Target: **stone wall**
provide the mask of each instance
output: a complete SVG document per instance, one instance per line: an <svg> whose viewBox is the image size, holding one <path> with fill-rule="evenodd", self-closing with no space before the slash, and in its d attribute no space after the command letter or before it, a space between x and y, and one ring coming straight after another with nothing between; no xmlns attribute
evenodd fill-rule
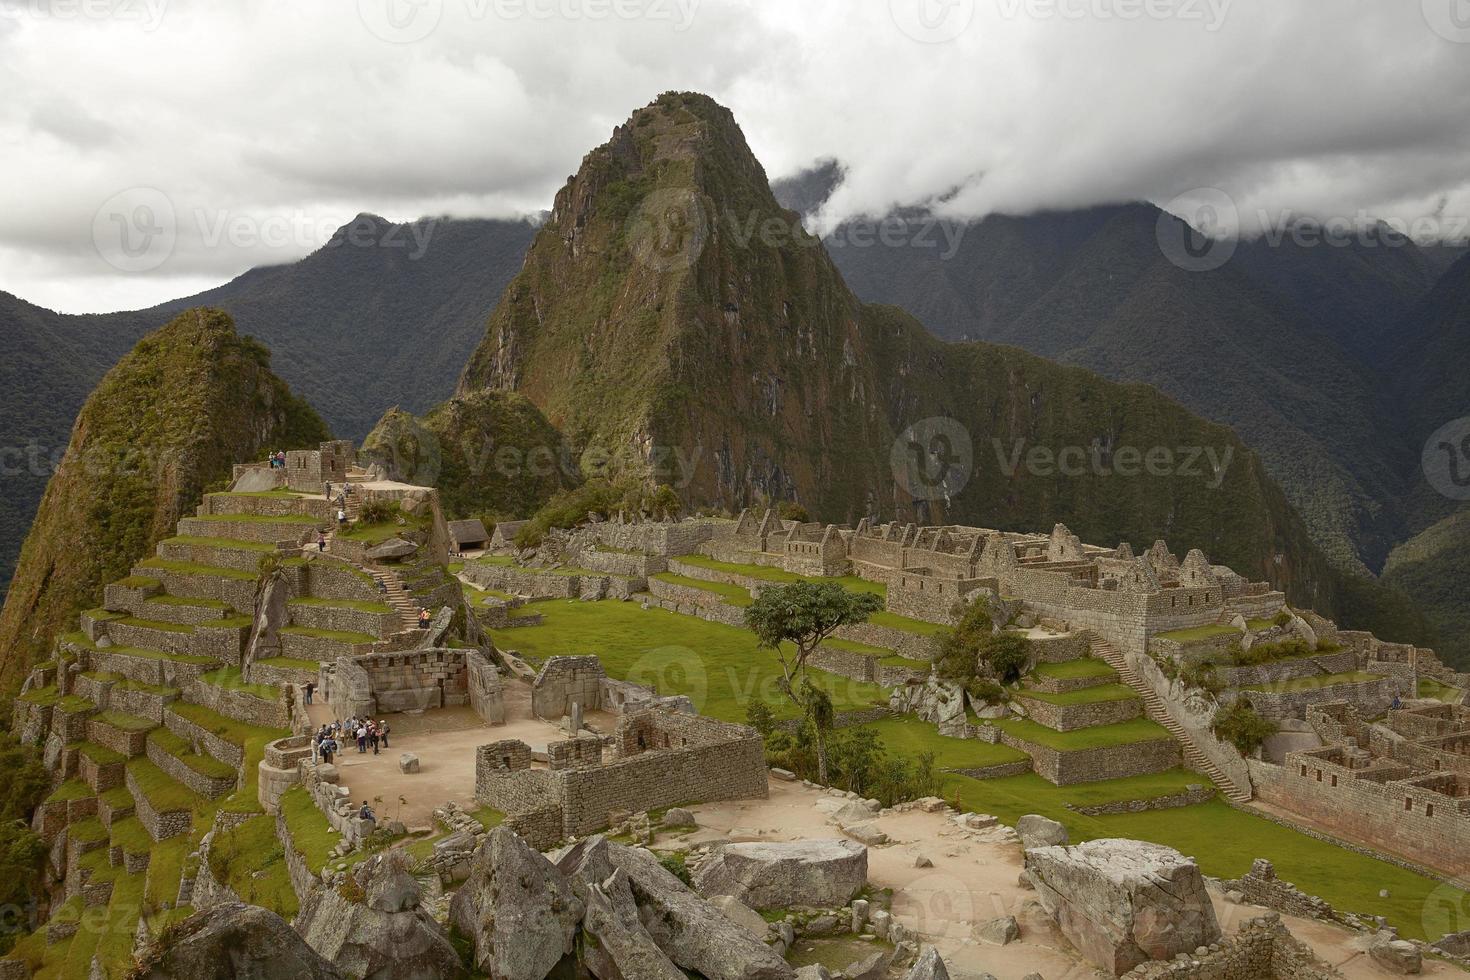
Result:
<svg viewBox="0 0 1470 980"><path fill-rule="evenodd" d="M300 768L303 763L310 764L313 755L310 736L292 736L268 744L258 768L257 796L266 813L277 813L281 796L291 787L301 781Z"/></svg>
<svg viewBox="0 0 1470 980"><path fill-rule="evenodd" d="M1277 878L1272 862L1259 857L1253 861L1250 871L1239 879L1223 881L1223 887L1227 890L1239 891L1247 903L1296 917L1323 920L1334 920L1337 912L1324 899L1301 892L1294 884Z"/></svg>
<svg viewBox="0 0 1470 980"><path fill-rule="evenodd" d="M610 761L598 765L591 754L581 753L563 769L532 769L530 748L521 741L507 740L479 747L476 762L476 795L480 802L545 829L553 806L560 812L560 837L577 836L608 827L614 814L648 810L678 804L765 797L767 789L763 744L759 734L748 728L665 708L645 708L625 712L614 740L620 753Z"/></svg>
<svg viewBox="0 0 1470 980"><path fill-rule="evenodd" d="M141 756L144 752L144 746L147 735L146 731L140 731L119 727L95 717L88 719L86 727L86 741L103 746L130 758Z"/></svg>
<svg viewBox="0 0 1470 980"><path fill-rule="evenodd" d="M1236 692L1236 696L1250 703L1259 714L1270 719L1303 718L1310 707L1320 704L1347 701L1360 707L1371 716L1386 711L1395 697L1401 693L1401 683L1393 678L1380 678L1372 681L1351 682L1303 690L1243 690Z"/></svg>
<svg viewBox="0 0 1470 980"><path fill-rule="evenodd" d="M672 612L738 628L744 628L744 609L719 602L704 604L696 604L692 602L682 602L675 598L663 598L653 595L648 601L649 605ZM699 592L700 590L683 587L686 592ZM656 580L650 580L650 586L656 585ZM671 587L671 591L680 587Z"/></svg>
<svg viewBox="0 0 1470 980"><path fill-rule="evenodd" d="M577 703L585 710L595 710L601 706L601 689L606 673L599 659L594 656L550 657L538 673L532 688L532 712L535 716L555 722L570 714L572 703Z"/></svg>
<svg viewBox="0 0 1470 980"><path fill-rule="evenodd" d="M1218 677L1226 687L1237 687L1273 684L1295 679L1324 674L1346 673L1356 670L1359 665L1359 657L1349 648L1308 657L1294 658L1250 666L1230 667L1217 664L1215 669Z"/></svg>
<svg viewBox="0 0 1470 980"><path fill-rule="evenodd" d="M1316 959L1310 948L1292 937L1274 911L1244 922L1237 934L1222 941L1204 953L1169 961L1144 963L1123 976L1129 980L1154 980L1159 977L1174 980L1338 980L1341 975L1329 965Z"/></svg>
<svg viewBox="0 0 1470 980"><path fill-rule="evenodd" d="M729 526L729 522L708 520L692 520L677 522L654 522L624 523L616 521L591 525L590 529L599 542L610 547L662 556L684 555L698 553L702 545L709 541L720 531Z"/></svg>
<svg viewBox="0 0 1470 980"><path fill-rule="evenodd" d="M1470 874L1470 777L1412 777L1407 767L1397 770L1378 768L1375 773L1362 774L1336 761L1342 755L1339 749L1331 748L1288 754L1282 767L1250 759L1251 776L1258 796L1269 803L1305 817L1333 833L1452 874Z"/></svg>
<svg viewBox="0 0 1470 980"><path fill-rule="evenodd" d="M282 496L254 496L247 494L215 493L206 495L198 510L199 517L226 514L240 514L262 517L278 517L309 516L328 524L335 520L335 509L329 501L319 498L306 498Z"/></svg>
<svg viewBox="0 0 1470 980"><path fill-rule="evenodd" d="M198 750L209 755L219 761L239 769L244 764L244 750L239 746L218 736L176 713L167 712L164 719L165 726L176 735L186 740Z"/></svg>
<svg viewBox="0 0 1470 980"><path fill-rule="evenodd" d="M1068 808L1082 815L1093 816L1126 813L1134 813L1186 807L1203 803L1215 798L1217 792L1213 786L1191 785L1182 792L1144 799L1124 800L1095 805Z"/></svg>
<svg viewBox="0 0 1470 980"><path fill-rule="evenodd" d="M298 546L309 540L315 540L318 530L324 528L329 522L322 521L315 525L295 520L253 520L249 521L233 520L223 517L184 517L178 522L177 533L181 536L228 539L268 544L275 544L283 542Z"/></svg>
<svg viewBox="0 0 1470 980"><path fill-rule="evenodd" d="M371 654L355 658L355 663L365 671L378 713L465 705L471 703L464 650L439 649Z"/></svg>
<svg viewBox="0 0 1470 980"><path fill-rule="evenodd" d="M503 684L499 669L479 650L465 651L466 679L470 705L486 724L495 725L505 724L506 718Z"/></svg>
<svg viewBox="0 0 1470 980"><path fill-rule="evenodd" d="M288 605L292 625L313 629L363 633L379 638L385 638L403 629L398 612L384 604L382 611L374 611L344 606L321 605L293 602Z"/></svg>
<svg viewBox="0 0 1470 980"><path fill-rule="evenodd" d="M228 777L211 777L195 771L181 760L161 748L158 743L151 741L147 743L147 757L171 778L198 794L210 798L216 798L234 790L238 783L238 776L233 774Z"/></svg>
<svg viewBox="0 0 1470 980"><path fill-rule="evenodd" d="M202 705L226 717L260 727L275 728L289 728L290 716L284 693L279 693L272 700L266 700L247 690L207 682L197 678L189 684L185 700L191 703Z"/></svg>
<svg viewBox="0 0 1470 980"><path fill-rule="evenodd" d="M1030 755L1036 772L1058 786L1155 773L1177 767L1182 763L1179 747L1172 737L1100 748L1063 751L1022 739L1001 730L1000 742Z"/></svg>
<svg viewBox="0 0 1470 980"><path fill-rule="evenodd" d="M126 775L126 784L129 791L134 798L137 817L154 841L160 841L189 832L192 827L192 813L187 809L176 811L157 811L138 786L131 772Z"/></svg>
<svg viewBox="0 0 1470 980"><path fill-rule="evenodd" d="M1103 725L1116 724L1139 717L1143 712L1142 703L1137 697L1120 700L1058 705L1036 698L1026 696L1025 692L1016 692L1028 717L1046 727L1062 732Z"/></svg>
<svg viewBox="0 0 1470 980"><path fill-rule="evenodd" d="M329 599L333 598L375 602L382 602L381 597L371 576L342 561L309 552L305 561L298 571L299 579L294 590L296 594Z"/></svg>

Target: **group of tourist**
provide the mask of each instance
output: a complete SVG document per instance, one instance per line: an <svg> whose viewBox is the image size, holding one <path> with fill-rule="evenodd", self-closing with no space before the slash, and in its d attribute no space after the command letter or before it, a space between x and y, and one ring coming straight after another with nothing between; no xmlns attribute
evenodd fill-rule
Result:
<svg viewBox="0 0 1470 980"><path fill-rule="evenodd" d="M271 469L284 469L286 466L286 453L283 451L274 451L268 455L268 462Z"/></svg>
<svg viewBox="0 0 1470 980"><path fill-rule="evenodd" d="M336 753L341 751L342 740L355 741L359 754L371 750L374 755L380 754L380 749L389 747L390 726L385 719L378 720L350 718L343 721L335 721L321 726L314 736L317 752L323 762L330 764Z"/></svg>

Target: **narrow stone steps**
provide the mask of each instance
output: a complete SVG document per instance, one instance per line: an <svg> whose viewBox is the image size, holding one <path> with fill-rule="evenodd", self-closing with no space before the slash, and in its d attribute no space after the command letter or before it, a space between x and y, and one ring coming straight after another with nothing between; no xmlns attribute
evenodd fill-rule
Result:
<svg viewBox="0 0 1470 980"><path fill-rule="evenodd" d="M400 621L406 629L418 628L418 618L419 608L405 588L396 572L387 569L369 568L368 571L379 584L385 602L399 613Z"/></svg>
<svg viewBox="0 0 1470 980"><path fill-rule="evenodd" d="M1227 798L1238 803L1250 802L1251 794L1237 786L1196 744L1188 732L1176 722L1154 689L1139 676L1122 653L1105 640L1094 635L1092 641L1093 653L1117 671L1122 681L1140 695L1147 717L1167 730L1181 745L1185 762L1192 768L1210 778Z"/></svg>

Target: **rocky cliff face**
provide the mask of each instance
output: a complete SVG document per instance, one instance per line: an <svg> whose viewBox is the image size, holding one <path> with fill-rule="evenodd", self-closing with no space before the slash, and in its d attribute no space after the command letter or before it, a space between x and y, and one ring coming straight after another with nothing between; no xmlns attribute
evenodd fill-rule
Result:
<svg viewBox="0 0 1470 980"><path fill-rule="evenodd" d="M26 541L0 619L0 683L11 685L78 610L97 604L102 584L121 577L162 538L172 533L177 520L198 502L206 487L229 478L233 461L258 458L272 450L314 445L330 436L315 412L271 372L268 351L253 339L237 336L231 318L216 309L189 310L145 337L104 378L79 412L65 456L48 486Z"/></svg>
<svg viewBox="0 0 1470 980"><path fill-rule="evenodd" d="M702 95L669 93L642 109L589 156L564 188L460 380L461 395L488 388L523 392L577 446L622 459L657 482L674 484L691 504L735 508L773 498L797 499L821 520L854 521L866 515L1035 529L1064 521L1086 539L1148 541L1164 535L1176 550L1201 547L1213 558L1290 587L1296 600L1331 608L1331 573L1298 519L1252 453L1226 428L1201 421L1148 386L1116 384L1006 347L940 342L899 309L863 304L848 290L820 242L803 231L798 215L779 206L730 113Z"/></svg>

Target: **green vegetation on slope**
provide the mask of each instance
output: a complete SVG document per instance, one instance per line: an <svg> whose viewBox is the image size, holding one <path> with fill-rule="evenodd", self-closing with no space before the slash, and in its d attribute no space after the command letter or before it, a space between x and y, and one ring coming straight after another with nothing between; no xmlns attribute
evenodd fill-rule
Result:
<svg viewBox="0 0 1470 980"><path fill-rule="evenodd" d="M234 462L258 458L271 449L314 445L329 436L317 415L270 372L268 351L253 339L238 336L229 317L217 310L188 311L147 336L106 375L79 414L67 452L50 483L24 547L0 617L0 685L14 685L55 634L64 630L78 611L97 604L102 584L124 577L132 565L149 554L157 541L172 534L177 520L192 510L210 484L228 477Z"/></svg>

